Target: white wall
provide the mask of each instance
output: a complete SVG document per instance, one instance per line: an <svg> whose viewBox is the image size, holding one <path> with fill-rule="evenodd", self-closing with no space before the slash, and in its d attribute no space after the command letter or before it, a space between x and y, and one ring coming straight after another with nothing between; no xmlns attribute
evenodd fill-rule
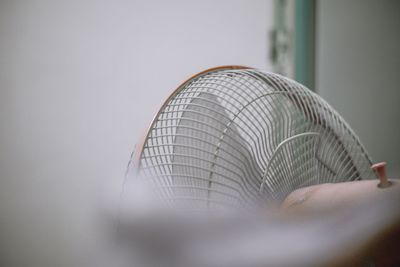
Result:
<svg viewBox="0 0 400 267"><path fill-rule="evenodd" d="M119 191L127 162L136 141L163 99L182 81L190 75L209 67L230 64L242 64L270 70L267 60L267 32L272 22L272 0L259 0L143 1L112 0L108 1L53 1L49 0L17 1L0 1L0 203L1 261L6 261L5 266L76 266L76 255L89 255L95 238L93 227L96 209L92 206L107 189L114 199Z"/></svg>
<svg viewBox="0 0 400 267"><path fill-rule="evenodd" d="M318 13L317 24L317 89L320 94L339 111L350 124L359 136L370 153L374 161L388 161L388 173L393 176L400 177L400 85L399 81L400 69L400 2L395 0L340 0L332 1L322 0L317 2Z"/></svg>

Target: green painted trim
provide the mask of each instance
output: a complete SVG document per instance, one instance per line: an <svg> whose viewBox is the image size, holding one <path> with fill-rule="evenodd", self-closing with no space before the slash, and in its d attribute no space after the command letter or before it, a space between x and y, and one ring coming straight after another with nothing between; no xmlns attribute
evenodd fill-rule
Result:
<svg viewBox="0 0 400 267"><path fill-rule="evenodd" d="M295 58L294 62L295 80L306 86L312 90L315 90L315 14L316 0L296 0L295 5L295 44L294 46Z"/></svg>

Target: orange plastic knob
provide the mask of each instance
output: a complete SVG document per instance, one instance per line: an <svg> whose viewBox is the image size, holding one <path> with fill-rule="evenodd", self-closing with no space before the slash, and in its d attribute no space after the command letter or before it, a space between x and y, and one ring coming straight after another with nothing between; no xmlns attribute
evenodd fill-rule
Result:
<svg viewBox="0 0 400 267"><path fill-rule="evenodd" d="M385 168L387 164L386 162L381 162L376 164L375 164L371 167L377 174L380 181L380 182L378 185L379 188L386 188L391 186L392 184L388 179L386 175L386 171Z"/></svg>

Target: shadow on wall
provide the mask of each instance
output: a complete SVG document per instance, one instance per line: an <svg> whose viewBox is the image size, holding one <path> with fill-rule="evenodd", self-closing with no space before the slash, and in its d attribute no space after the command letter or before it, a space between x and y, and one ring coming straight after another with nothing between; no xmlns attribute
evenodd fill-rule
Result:
<svg viewBox="0 0 400 267"><path fill-rule="evenodd" d="M317 1L317 74L317 91L324 98L345 118L359 136L375 162L387 161L389 176L400 178L400 104L400 86L398 82L398 78L400 67L400 51L397 46L400 41L400 2L395 0L385 0L381 1L369 0L355 0L351 1Z"/></svg>

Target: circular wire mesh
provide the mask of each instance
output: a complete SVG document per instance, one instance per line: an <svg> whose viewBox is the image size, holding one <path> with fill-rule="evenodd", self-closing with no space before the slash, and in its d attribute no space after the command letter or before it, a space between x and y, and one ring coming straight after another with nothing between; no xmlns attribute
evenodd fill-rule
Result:
<svg viewBox="0 0 400 267"><path fill-rule="evenodd" d="M247 206L262 199L280 201L292 191L301 187L324 183L330 183L373 178L375 174L370 170L371 160L357 137L342 117L319 96L296 82L276 74L263 72L252 69L227 69L210 70L189 80L179 87L163 106L154 120L138 153L139 157L133 169L143 177L152 181L165 201L172 205L198 209L213 207L228 207Z"/></svg>

